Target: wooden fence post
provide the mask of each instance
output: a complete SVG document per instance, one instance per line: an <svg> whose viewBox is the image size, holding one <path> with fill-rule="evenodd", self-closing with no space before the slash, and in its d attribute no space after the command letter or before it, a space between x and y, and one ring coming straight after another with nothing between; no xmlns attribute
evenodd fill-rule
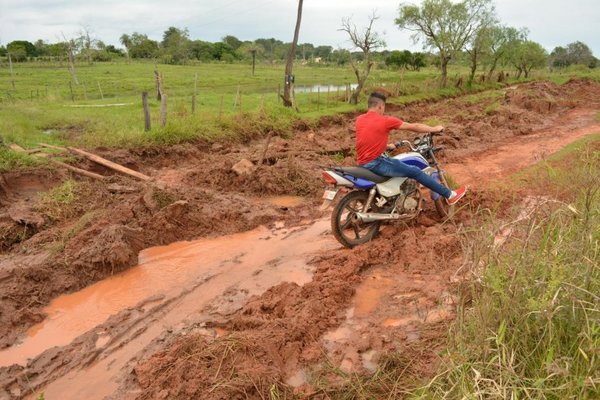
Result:
<svg viewBox="0 0 600 400"><path fill-rule="evenodd" d="M162 87L162 80L161 75L160 75L158 70L154 70L155 80L155 84L157 96L157 100L160 101L161 101L162 95L163 94Z"/></svg>
<svg viewBox="0 0 600 400"><path fill-rule="evenodd" d="M167 120L167 95L163 93L161 95L161 100L160 121L161 125L163 128L166 124Z"/></svg>
<svg viewBox="0 0 600 400"><path fill-rule="evenodd" d="M196 94L193 94L192 97L192 114L194 114L196 109Z"/></svg>
<svg viewBox="0 0 600 400"><path fill-rule="evenodd" d="M144 113L145 121L145 131L149 131L151 128L151 123L150 112L148 102L148 92L143 92L142 95L142 100Z"/></svg>

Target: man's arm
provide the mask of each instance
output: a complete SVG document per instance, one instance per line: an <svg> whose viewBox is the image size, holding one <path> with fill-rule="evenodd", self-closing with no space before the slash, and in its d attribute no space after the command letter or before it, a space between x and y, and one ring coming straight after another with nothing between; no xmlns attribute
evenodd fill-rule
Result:
<svg viewBox="0 0 600 400"><path fill-rule="evenodd" d="M444 127L440 125L434 126L430 126L425 124L417 123L409 123L405 122L397 129L400 130L406 130L415 132L420 133L437 132L441 132L444 128Z"/></svg>

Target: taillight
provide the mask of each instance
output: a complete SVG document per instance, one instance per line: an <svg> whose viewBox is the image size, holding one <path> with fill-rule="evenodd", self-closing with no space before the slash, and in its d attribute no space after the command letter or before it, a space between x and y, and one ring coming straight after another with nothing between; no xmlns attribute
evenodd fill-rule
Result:
<svg viewBox="0 0 600 400"><path fill-rule="evenodd" d="M323 179L327 182L336 186L337 182L328 172L324 171L323 170L322 175Z"/></svg>

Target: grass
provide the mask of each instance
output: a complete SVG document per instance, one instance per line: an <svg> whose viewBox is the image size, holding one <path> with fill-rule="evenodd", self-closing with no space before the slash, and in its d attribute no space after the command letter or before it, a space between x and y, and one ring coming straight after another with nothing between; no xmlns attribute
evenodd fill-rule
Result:
<svg viewBox="0 0 600 400"><path fill-rule="evenodd" d="M55 187L48 191L40 195L40 198L36 206L37 210L48 216L53 222L67 217L71 210L71 206L78 198L78 194L81 184L71 179L65 181L60 185Z"/></svg>
<svg viewBox="0 0 600 400"><path fill-rule="evenodd" d="M25 153L21 153L13 151L8 148L0 147L0 173L4 172L8 172L19 169L23 169L35 167L39 167L43 165L47 165L47 161L39 158L35 158Z"/></svg>
<svg viewBox="0 0 600 400"><path fill-rule="evenodd" d="M290 135L299 119L313 125L323 116L363 110L365 105L350 105L344 102L345 89L295 94L300 113L281 106L277 95L283 74L283 65L261 66L253 77L247 65L203 64L176 66L137 62L132 64L118 63L97 63L91 66L79 65L77 74L80 85L69 84L70 78L66 65L25 63L15 64L16 84L12 90L8 68L0 66L0 93L0 129L6 142L29 148L40 142L62 145L67 144L90 148L99 146L118 147L139 147L199 140L238 139L245 140L272 132L282 136ZM392 100L399 104L458 95L468 90L453 88L441 89L437 88L437 72L433 67L401 76L397 71L376 68L371 75L365 92L381 86L404 95ZM295 69L297 87L303 85L330 84L344 87L355 79L350 68L302 66L298 65ZM154 69L162 73L164 90L168 95L168 115L166 127L159 125L160 104L154 93ZM148 90L152 128L150 132L144 132L140 93ZM196 92L196 111L192 114L191 97ZM472 88L477 91L498 86L491 84ZM113 107L94 107L111 104L121 104Z"/></svg>

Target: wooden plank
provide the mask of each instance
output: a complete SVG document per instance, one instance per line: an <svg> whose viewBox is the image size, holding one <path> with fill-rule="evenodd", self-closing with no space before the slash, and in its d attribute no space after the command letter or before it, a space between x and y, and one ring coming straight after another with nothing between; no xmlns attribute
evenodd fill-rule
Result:
<svg viewBox="0 0 600 400"><path fill-rule="evenodd" d="M20 146L16 144L11 144L10 143L9 148L14 151L23 153L27 151L26 150Z"/></svg>
<svg viewBox="0 0 600 400"><path fill-rule="evenodd" d="M77 148L69 147L68 146L68 150L74 153L84 156L92 161L111 169L136 178L145 181L150 181L151 177L148 176L108 160L96 155Z"/></svg>
<svg viewBox="0 0 600 400"><path fill-rule="evenodd" d="M43 147L52 149L57 150L64 152L68 151L67 148L57 146L44 143L39 143L37 144Z"/></svg>
<svg viewBox="0 0 600 400"><path fill-rule="evenodd" d="M52 159L48 160L55 164L63 167L73 172L89 177L100 180L104 180L107 178L106 177L89 171L78 168L62 162Z"/></svg>

